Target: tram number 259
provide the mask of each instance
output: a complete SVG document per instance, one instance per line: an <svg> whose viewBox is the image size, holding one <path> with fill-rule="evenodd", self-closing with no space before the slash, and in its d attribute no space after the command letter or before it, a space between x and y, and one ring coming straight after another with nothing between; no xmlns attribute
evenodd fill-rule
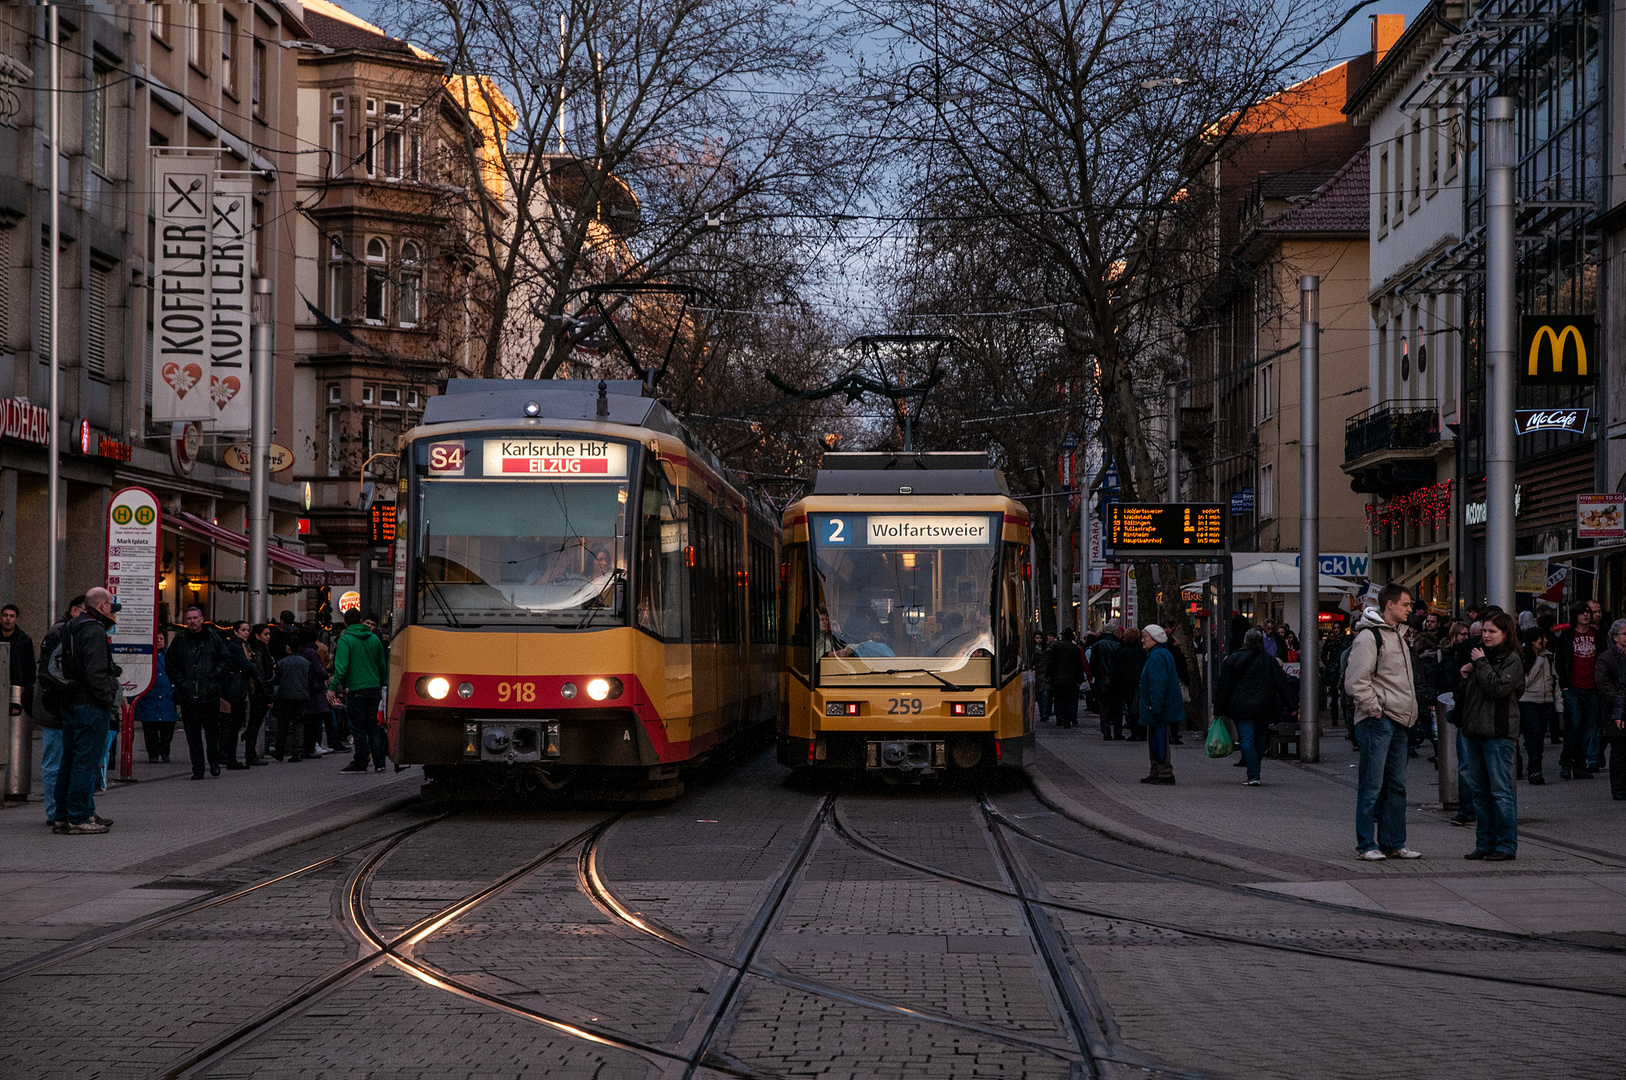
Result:
<svg viewBox="0 0 1626 1080"><path fill-rule="evenodd" d="M510 702L531 703L535 702L537 697L537 689L535 684L530 682L498 682L497 687L497 695L499 702L506 703Z"/></svg>
<svg viewBox="0 0 1626 1080"><path fill-rule="evenodd" d="M917 698L888 698L890 715L916 715L922 713L922 700Z"/></svg>

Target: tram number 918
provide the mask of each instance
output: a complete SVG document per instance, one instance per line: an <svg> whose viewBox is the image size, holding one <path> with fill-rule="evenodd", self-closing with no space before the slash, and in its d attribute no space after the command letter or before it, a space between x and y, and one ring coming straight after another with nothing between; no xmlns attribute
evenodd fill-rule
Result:
<svg viewBox="0 0 1626 1080"><path fill-rule="evenodd" d="M537 689L535 683L525 682L498 682L497 687L497 695L499 702L504 703L514 702L523 703L534 703L537 698Z"/></svg>
<svg viewBox="0 0 1626 1080"><path fill-rule="evenodd" d="M919 715L922 711L922 700L917 698L889 698L889 715Z"/></svg>

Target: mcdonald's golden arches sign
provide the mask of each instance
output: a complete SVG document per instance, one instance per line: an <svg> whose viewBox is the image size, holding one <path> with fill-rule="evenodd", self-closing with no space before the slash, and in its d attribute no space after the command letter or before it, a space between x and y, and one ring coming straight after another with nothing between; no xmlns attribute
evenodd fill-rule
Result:
<svg viewBox="0 0 1626 1080"><path fill-rule="evenodd" d="M1559 315L1527 316L1521 318L1520 351L1520 382L1524 385L1589 385L1595 383L1602 358L1596 351L1595 318L1591 315Z"/></svg>

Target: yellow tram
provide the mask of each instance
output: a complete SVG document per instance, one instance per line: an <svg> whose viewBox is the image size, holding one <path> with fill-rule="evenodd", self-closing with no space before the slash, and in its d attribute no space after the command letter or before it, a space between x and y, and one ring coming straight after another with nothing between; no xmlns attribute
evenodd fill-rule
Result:
<svg viewBox="0 0 1626 1080"><path fill-rule="evenodd" d="M777 523L639 382L472 380L451 380L444 395L427 401L423 422L402 438L391 671L387 715L398 762L424 765L427 778L553 790L594 771L600 779L662 783L671 792L680 772L727 741L772 722L775 704Z"/></svg>
<svg viewBox="0 0 1626 1080"><path fill-rule="evenodd" d="M779 759L784 765L874 770L919 775L1025 763L1033 751L1034 736L1020 676L1032 646L1028 512L1009 496L1004 477L979 453L827 453L808 493L785 510L782 521Z"/></svg>

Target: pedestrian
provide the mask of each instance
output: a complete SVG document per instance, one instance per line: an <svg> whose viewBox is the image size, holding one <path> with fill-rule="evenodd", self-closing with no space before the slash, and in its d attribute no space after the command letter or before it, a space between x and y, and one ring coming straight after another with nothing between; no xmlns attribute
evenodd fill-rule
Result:
<svg viewBox="0 0 1626 1080"><path fill-rule="evenodd" d="M252 626L246 621L236 621L225 640L227 661L222 670L222 699L229 704L229 712L222 715L221 743L227 770L244 770L250 767L246 759L253 757L253 745L245 745L244 760L238 761L237 744L250 726L250 717L258 674L252 647ZM259 724L254 723L256 739Z"/></svg>
<svg viewBox="0 0 1626 1080"><path fill-rule="evenodd" d="M273 625L269 646L273 664L284 656L299 650L298 635L294 613L288 610L281 611L278 622Z"/></svg>
<svg viewBox="0 0 1626 1080"><path fill-rule="evenodd" d="M61 706L59 695L41 682L36 682L34 690L33 718L41 729L42 745L41 787L48 825L54 829L63 818L56 801L56 786L62 759L63 741L62 725L58 710ZM42 640L39 662L41 668L48 668L52 656L61 645L62 636L68 624L84 610L85 596L79 595L71 599L67 612L55 623Z"/></svg>
<svg viewBox="0 0 1626 1080"><path fill-rule="evenodd" d="M1598 726L1599 701L1595 679L1596 658L1607 646L1598 628L1592 624L1592 613L1588 603L1580 602L1572 606L1570 624L1559 635L1553 659L1562 691L1564 706L1564 739L1559 759L1561 779L1591 779L1593 774L1588 761L1589 750Z"/></svg>
<svg viewBox="0 0 1626 1080"><path fill-rule="evenodd" d="M291 652L275 663L274 708L276 736L274 756L283 761L286 749L286 761L298 762L304 759L305 727L310 700L314 689L312 664L299 652Z"/></svg>
<svg viewBox="0 0 1626 1080"><path fill-rule="evenodd" d="M1626 703L1626 618L1613 621L1609 628L1610 646L1597 663L1596 671L1600 702L1600 754L1607 754L1608 773L1612 797L1616 800L1626 800L1626 712L1622 711Z"/></svg>
<svg viewBox="0 0 1626 1080"><path fill-rule="evenodd" d="M21 610L13 602L0 606L0 642L10 646L10 678L13 689L20 688L21 694L20 700L25 713L31 716L33 711L33 701L36 678L36 652L30 636L17 625Z"/></svg>
<svg viewBox="0 0 1626 1080"><path fill-rule="evenodd" d="M1424 741L1436 739L1434 726L1438 691L1438 671L1440 660L1440 652L1437 634L1426 629L1415 635L1411 645L1418 704L1418 720L1408 734L1408 757L1416 757L1418 748Z"/></svg>
<svg viewBox="0 0 1626 1080"><path fill-rule="evenodd" d="M1244 783L1249 786L1260 786L1262 753L1269 740L1270 725L1279 719L1284 708L1291 706L1291 691L1282 665L1265 651L1263 632L1256 628L1247 631L1240 649L1226 658L1221 667L1217 680L1215 703L1217 712L1234 722L1238 733L1243 763L1247 771Z"/></svg>
<svg viewBox="0 0 1626 1080"><path fill-rule="evenodd" d="M1053 646L1051 635L1041 631L1037 636L1033 664L1036 698L1038 713L1038 723L1044 723L1052 714L1052 694L1049 673L1049 668Z"/></svg>
<svg viewBox="0 0 1626 1080"><path fill-rule="evenodd" d="M353 610L345 614L346 627L336 645L329 697L333 705L340 705L340 693L354 744L354 759L341 772L361 773L366 771L369 752L377 772L385 771L387 752L387 735L378 722L378 711L387 674L387 659L381 640L363 625L360 611Z"/></svg>
<svg viewBox="0 0 1626 1080"><path fill-rule="evenodd" d="M1421 853L1406 847L1406 805L1407 731L1416 721L1418 703L1411 654L1400 631L1409 618L1413 604L1410 588L1393 582L1379 590L1375 607L1363 610L1348 657L1345 686L1352 699L1359 756L1356 831L1358 857L1369 862L1389 858L1416 859Z"/></svg>
<svg viewBox="0 0 1626 1080"><path fill-rule="evenodd" d="M1142 632L1136 627L1125 627L1119 649L1113 656L1113 682L1123 703L1125 722L1130 730L1126 737L1129 741L1146 741L1147 730L1141 722L1138 704L1140 681L1145 658Z"/></svg>
<svg viewBox="0 0 1626 1080"><path fill-rule="evenodd" d="M1145 728L1151 767L1149 774L1140 782L1150 784L1173 785L1175 779L1169 754L1169 729L1184 721L1185 711L1178 675L1166 631L1154 622L1142 631L1141 645L1144 655L1136 700L1140 725Z"/></svg>
<svg viewBox="0 0 1626 1080"><path fill-rule="evenodd" d="M1525 677L1525 690L1520 699L1520 728L1526 755L1526 767L1529 784L1544 785L1543 760L1546 733L1551 725L1551 718L1561 699L1556 671L1547 650L1548 635L1537 627L1520 634L1526 639L1522 654ZM1619 703L1617 682L1617 709Z"/></svg>
<svg viewBox="0 0 1626 1080"><path fill-rule="evenodd" d="M325 645L316 639L314 634L307 634L300 653L312 667L311 692L305 715L304 748L307 756L323 756L337 746L333 739L337 725L335 719L340 713L332 707L327 690L331 664L331 655ZM326 747L318 746L317 733L326 733Z"/></svg>
<svg viewBox="0 0 1626 1080"><path fill-rule="evenodd" d="M1175 666L1183 703L1189 704L1191 699L1189 688L1191 684L1188 667L1185 656L1180 646L1177 627L1172 624L1160 624L1166 635L1168 651ZM1181 726L1177 724L1170 727L1168 733L1170 745L1183 745Z"/></svg>
<svg viewBox="0 0 1626 1080"><path fill-rule="evenodd" d="M1102 730L1111 733L1114 739L1125 739L1125 696L1119 684L1118 667L1124 650L1120 638L1122 626L1119 620L1111 620L1106 625L1103 633L1091 651L1090 661L1095 683Z"/></svg>
<svg viewBox="0 0 1626 1080"><path fill-rule="evenodd" d="M135 719L141 723L144 743L149 763L168 763L173 736L178 717L173 697L173 686L164 667L165 637L161 630L155 634L153 680L151 686L135 705Z"/></svg>
<svg viewBox="0 0 1626 1080"><path fill-rule="evenodd" d="M176 635L166 652L165 662L187 739L193 780L203 779L206 760L210 776L219 777L225 755L221 737L222 682L229 659L225 646L213 629L206 625L201 607L193 605L185 609L185 629Z"/></svg>
<svg viewBox="0 0 1626 1080"><path fill-rule="evenodd" d="M1084 660L1082 652L1077 645L1072 627L1062 630L1061 640L1052 651L1049 668L1049 679L1055 704L1057 726L1061 728L1072 728L1077 726L1077 714L1080 691L1084 676Z"/></svg>
<svg viewBox="0 0 1626 1080"><path fill-rule="evenodd" d="M1476 839L1474 849L1464 857L1471 860L1508 861L1517 858L1517 812L1512 767L1519 736L1519 698L1524 689L1524 668L1518 652L1516 622L1503 610L1487 615L1481 631L1482 645L1471 650L1469 663L1459 669L1464 681L1463 700L1456 714L1474 784Z"/></svg>
<svg viewBox="0 0 1626 1080"><path fill-rule="evenodd" d="M106 588L98 587L87 590L85 608L63 628L59 648L63 652L60 667L69 685L59 693L59 714L62 724L62 760L56 777L55 798L58 814L55 833L76 835L107 833L113 821L96 815L94 797L96 776L106 758L107 733L115 709L121 699L120 669L112 660L109 635L116 624L114 616L119 606Z"/></svg>
<svg viewBox="0 0 1626 1080"><path fill-rule="evenodd" d="M250 766L265 766L269 762L258 754L261 731L270 713L275 675L275 662L271 655L272 625L268 623L254 627L249 643L255 671L247 729L244 734L245 763ZM269 741L274 731L274 722L267 731Z"/></svg>

